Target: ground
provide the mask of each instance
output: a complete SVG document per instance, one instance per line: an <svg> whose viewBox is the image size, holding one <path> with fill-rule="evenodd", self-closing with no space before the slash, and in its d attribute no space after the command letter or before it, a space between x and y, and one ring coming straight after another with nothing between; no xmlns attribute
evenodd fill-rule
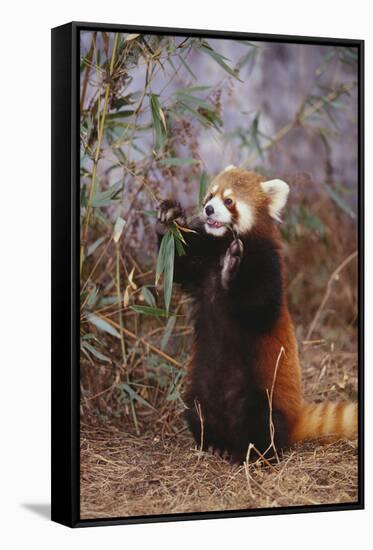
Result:
<svg viewBox="0 0 373 550"><path fill-rule="evenodd" d="M199 451L185 427L173 435L164 435L158 424L141 436L130 435L113 426L109 427L83 421L81 427L81 519L157 514L296 506L355 502L357 498L357 441L341 441L325 445L314 443L299 444L280 455L279 462L266 463L260 459L233 469L224 459ZM352 352L338 352L323 342L304 346L301 354L306 399L314 401L356 398L357 378L357 363L356 354Z"/></svg>

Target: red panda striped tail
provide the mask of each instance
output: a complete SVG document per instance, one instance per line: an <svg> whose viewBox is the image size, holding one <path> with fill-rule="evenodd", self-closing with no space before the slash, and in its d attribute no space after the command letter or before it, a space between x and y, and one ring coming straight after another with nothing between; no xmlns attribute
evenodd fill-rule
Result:
<svg viewBox="0 0 373 550"><path fill-rule="evenodd" d="M358 412L356 403L348 402L326 402L322 403L303 403L299 417L295 423L290 436L290 442L294 443L298 441L313 440L318 439L328 442L335 441L339 439L353 439L357 436L358 426Z"/></svg>

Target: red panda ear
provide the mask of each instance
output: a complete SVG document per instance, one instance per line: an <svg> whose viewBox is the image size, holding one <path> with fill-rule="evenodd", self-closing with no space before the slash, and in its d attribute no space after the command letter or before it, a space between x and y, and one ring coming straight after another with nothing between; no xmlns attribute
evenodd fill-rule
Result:
<svg viewBox="0 0 373 550"><path fill-rule="evenodd" d="M282 221L281 220L280 214L287 201L288 196L289 192L289 187L287 183L282 180L278 179L275 179L260 183L263 190L270 198L269 212L272 217L278 221Z"/></svg>
<svg viewBox="0 0 373 550"><path fill-rule="evenodd" d="M227 166L223 171L223 173L231 170L236 169L236 166L231 164Z"/></svg>

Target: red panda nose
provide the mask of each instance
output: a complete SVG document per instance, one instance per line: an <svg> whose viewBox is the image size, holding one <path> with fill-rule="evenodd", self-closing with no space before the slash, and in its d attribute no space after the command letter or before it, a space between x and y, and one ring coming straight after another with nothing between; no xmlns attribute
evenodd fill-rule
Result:
<svg viewBox="0 0 373 550"><path fill-rule="evenodd" d="M212 215L214 213L214 209L212 205L208 205L207 207L206 205L205 211L208 216Z"/></svg>

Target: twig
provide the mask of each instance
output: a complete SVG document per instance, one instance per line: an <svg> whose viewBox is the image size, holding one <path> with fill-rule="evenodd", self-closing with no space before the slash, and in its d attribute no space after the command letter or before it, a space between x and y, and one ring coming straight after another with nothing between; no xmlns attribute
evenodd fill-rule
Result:
<svg viewBox="0 0 373 550"><path fill-rule="evenodd" d="M248 449L245 462L244 463L244 467L247 480L248 487L250 495L253 500L255 499L255 496L252 490L251 485L251 481L253 481L252 477L249 472L249 468L251 449L253 448L253 444L251 443L250 442Z"/></svg>
<svg viewBox="0 0 373 550"><path fill-rule="evenodd" d="M97 172L97 168L101 150L101 146L103 137L109 97L110 90L111 78L113 73L115 57L118 40L118 33L115 32L109 72L109 79L105 89L104 103L101 118L99 108L98 111L98 118L99 116L98 129L99 127L94 161L87 205L85 221L82 235L82 239L80 253L80 273L81 273L84 261L84 257L89 225L91 211Z"/></svg>
<svg viewBox="0 0 373 550"><path fill-rule="evenodd" d="M119 304L123 303L122 302L121 290L120 279L120 255L119 240L116 244L116 282L117 296ZM123 327L124 329L123 322L123 318L122 309L120 308L118 312L119 322L121 329L120 335L123 366L125 367L127 366L127 362L125 345ZM128 375L128 370L127 373Z"/></svg>
<svg viewBox="0 0 373 550"><path fill-rule="evenodd" d="M250 474L249 469L251 449L254 449L260 456L260 457L264 459L263 455L260 453L252 443L250 443L248 449L245 462L244 463L244 467L247 480L248 484L248 488L252 499L255 499L255 495L253 494L251 486L251 481L255 484L258 489L273 501L275 502L274 497L263 488ZM269 465L268 461L264 460L268 463Z"/></svg>
<svg viewBox="0 0 373 550"><path fill-rule="evenodd" d="M194 402L200 422L201 429L200 446L200 451L201 453L203 449L204 437L204 425L202 411L201 406L197 399L195 399Z"/></svg>
<svg viewBox="0 0 373 550"><path fill-rule="evenodd" d="M274 440L275 430L273 422L273 396L275 384L277 376L277 373L282 355L285 354L285 350L282 345L277 358L273 377L271 389L270 394L266 388L266 391L269 403L269 421L271 442L269 446L265 451L264 456L268 451L268 450L272 448L274 452L278 464L280 462Z"/></svg>
<svg viewBox="0 0 373 550"><path fill-rule="evenodd" d="M91 62L94 50L96 46L96 41L97 31L95 31L92 36L92 39L89 51L88 52L86 59L86 66L84 78L82 86L82 89L80 103L80 112L84 111L83 110L86 92L90 73L91 67Z"/></svg>
<svg viewBox="0 0 373 550"><path fill-rule="evenodd" d="M297 126L304 124L304 122L324 106L330 103L339 97L343 93L347 92L357 85L354 81L353 83L343 85L329 94L314 105L304 110L304 101L296 112L292 121L287 124L278 131L273 138L269 140L261 147L261 152L266 151L287 135L291 130ZM257 157L259 153L255 152L247 159L242 163L240 167L250 166Z"/></svg>
<svg viewBox="0 0 373 550"><path fill-rule="evenodd" d="M194 403L200 422L201 429L200 444L200 449L199 449L197 461L192 472L192 477L193 477L199 464L202 455L204 439L204 424L201 406L197 399L196 400L195 398Z"/></svg>
<svg viewBox="0 0 373 550"><path fill-rule="evenodd" d="M250 452L252 448L256 453L257 453L258 457L254 464L256 464L260 459L264 460L262 461L275 472L277 472L277 471L274 467L266 458L257 448L253 443L250 443L249 445L250 449L251 447ZM246 457L246 461L248 456L250 457L250 453L248 452Z"/></svg>
<svg viewBox="0 0 373 550"><path fill-rule="evenodd" d="M81 294L84 291L89 281L92 277L99 264L101 260L105 254L109 246L112 241L112 235L98 258L86 280L81 290Z"/></svg>
<svg viewBox="0 0 373 550"><path fill-rule="evenodd" d="M324 296L320 305L316 313L308 331L305 340L307 341L311 340L311 337L314 331L319 320L321 314L331 293L333 282L337 280L340 272L356 257L357 257L358 251L355 251L346 258L335 270L331 275L328 281L326 290Z"/></svg>
<svg viewBox="0 0 373 550"><path fill-rule="evenodd" d="M107 317L102 315L97 315L117 329L122 331L129 337L136 340L140 343L152 350L155 353L159 355L171 363L179 368L184 368L183 364L178 361L152 344L146 341L144 338L136 336L136 334L125 328L120 327L120 325L114 321Z"/></svg>

